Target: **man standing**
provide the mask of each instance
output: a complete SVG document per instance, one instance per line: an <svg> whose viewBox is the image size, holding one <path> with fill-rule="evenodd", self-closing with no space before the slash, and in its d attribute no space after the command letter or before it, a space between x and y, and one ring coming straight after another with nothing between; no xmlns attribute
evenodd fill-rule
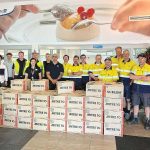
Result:
<svg viewBox="0 0 150 150"><path fill-rule="evenodd" d="M139 65L137 65L133 68L132 73L129 78L133 80L133 84L132 104L134 108L133 109L134 116L130 122L128 123L131 124L138 124L139 122L138 116L139 110L140 101L142 101L145 109L146 123L145 121L144 128L147 129L145 130L150 129L150 82L147 77L149 77L150 75L150 64L149 66L146 62L146 56L144 53L140 53L142 54L139 54L137 58L138 58ZM148 80L145 80L146 79Z"/></svg>
<svg viewBox="0 0 150 150"><path fill-rule="evenodd" d="M123 83L124 87L124 108L125 118L128 120L130 117L130 104L131 100L130 102L131 98L131 83L130 74L133 68L136 64L133 60L130 59L130 54L129 50L124 50L123 53L123 59L119 64L119 73L120 81Z"/></svg>
<svg viewBox="0 0 150 150"><path fill-rule="evenodd" d="M46 69L49 64L52 63L51 59L51 55L48 53L46 53L46 61L43 61L44 73L44 74L43 78L46 79L47 79L46 73Z"/></svg>
<svg viewBox="0 0 150 150"><path fill-rule="evenodd" d="M119 65L119 63L123 60L122 53L122 47L117 47L115 48L116 56L111 58L112 62L112 67L116 69L118 69Z"/></svg>
<svg viewBox="0 0 150 150"><path fill-rule="evenodd" d="M79 62L79 56L75 55L73 59L73 65L69 68L68 72L70 76L70 80L74 81L75 85L75 90L81 90L82 88L82 76L83 70L82 72L82 67Z"/></svg>
<svg viewBox="0 0 150 150"><path fill-rule="evenodd" d="M6 54L7 58L7 59L4 63L6 66L8 73L8 81L7 86L10 87L11 81L12 79L13 81L13 68L12 70L13 66L12 53L8 53Z"/></svg>
<svg viewBox="0 0 150 150"><path fill-rule="evenodd" d="M58 62L58 56L57 54L53 54L52 59L52 63L49 64L46 71L47 78L49 79L49 86L50 90L54 90L56 89L56 85L57 81L61 80L62 77L64 72L64 69L62 64Z"/></svg>
<svg viewBox="0 0 150 150"><path fill-rule="evenodd" d="M3 62L2 61L3 58L1 54L0 57L0 87L7 86L8 76L7 69Z"/></svg>
<svg viewBox="0 0 150 150"><path fill-rule="evenodd" d="M15 72L13 74L15 75L13 75L15 79L24 79L25 77L25 71L28 66L29 66L29 62L24 58L24 52L20 51L18 54L19 58L15 61L12 68L13 68L13 72Z"/></svg>

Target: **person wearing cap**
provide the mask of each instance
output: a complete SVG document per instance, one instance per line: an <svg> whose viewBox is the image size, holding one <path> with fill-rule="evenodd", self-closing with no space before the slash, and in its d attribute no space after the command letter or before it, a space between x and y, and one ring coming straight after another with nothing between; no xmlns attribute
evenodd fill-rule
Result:
<svg viewBox="0 0 150 150"><path fill-rule="evenodd" d="M18 54L19 58L17 59L16 60L13 65L12 70L13 68L13 78L18 79L24 79L25 77L25 71L28 66L29 66L29 62L24 58L24 52L22 51L21 50Z"/></svg>
<svg viewBox="0 0 150 150"><path fill-rule="evenodd" d="M42 76L44 76L44 71L45 73L43 63L42 61L39 61L39 53L35 51L33 51L32 56L32 58L36 59L36 64L39 68L40 66L40 68L42 72Z"/></svg>
<svg viewBox="0 0 150 150"><path fill-rule="evenodd" d="M124 87L124 108L125 118L128 120L130 117L130 106L131 100L130 102L131 98L131 83L130 74L133 68L136 64L132 59L131 61L130 54L129 49L128 51L127 49L123 51L123 59L119 64L119 77L121 82L123 83Z"/></svg>
<svg viewBox="0 0 150 150"><path fill-rule="evenodd" d="M102 63L102 56L99 54L98 53L95 57L95 63L91 64L89 68L89 72L91 75L91 73L96 77L98 77L100 73L105 67L104 63ZM89 80L93 80L93 78L92 78Z"/></svg>
<svg viewBox="0 0 150 150"><path fill-rule="evenodd" d="M79 56L75 55L73 58L73 65L69 68L68 73L70 77L70 80L73 81L74 81L75 85L75 90L81 90L82 88L82 76L83 70L82 72L82 67L79 62Z"/></svg>
<svg viewBox="0 0 150 150"><path fill-rule="evenodd" d="M81 60L80 64L82 67L83 74L82 75L82 89L85 90L86 90L86 85L88 81L89 83L89 73L88 75L90 65L88 63L87 65L86 56L87 55L83 54L80 56L80 62Z"/></svg>
<svg viewBox="0 0 150 150"><path fill-rule="evenodd" d="M64 71L63 65L62 64L58 62L58 56L57 54L53 54L52 57L52 63L49 64L46 71L47 78L49 79L49 86L50 90L55 90L56 88L56 84L58 80L59 82L62 78Z"/></svg>
<svg viewBox="0 0 150 150"><path fill-rule="evenodd" d="M132 74L131 72L130 79L134 80L133 81L132 90L132 98L133 112L134 116L133 117L129 122L129 124L138 124L139 122L138 114L139 112L139 106L141 101L142 101L145 109L145 113L146 119L144 126L145 130L150 129L150 81L145 80L145 78L150 76L150 64L149 66L146 62L146 55L144 53L140 53L142 54L139 54L137 58L138 58L139 65L136 65L132 70Z"/></svg>
<svg viewBox="0 0 150 150"><path fill-rule="evenodd" d="M123 59L122 51L122 47L117 47L115 48L116 56L115 56L111 58L112 62L112 67L116 69L117 70L119 66L119 64Z"/></svg>
<svg viewBox="0 0 150 150"><path fill-rule="evenodd" d="M30 61L30 63L29 68L28 66L25 72L25 77L26 79L37 80L39 79L40 81L42 79L41 72L40 66L39 68L36 63L36 59L35 58L31 58Z"/></svg>
<svg viewBox="0 0 150 150"><path fill-rule="evenodd" d="M7 86L8 76L8 74L7 69L5 65L2 61L3 59L2 55L0 55L0 87Z"/></svg>
<svg viewBox="0 0 150 150"><path fill-rule="evenodd" d="M117 82L117 81L119 78L118 73L116 69L112 67L112 61L110 57L108 57L104 60L105 64L105 68L100 72L98 77L92 76L94 75L90 73L90 75L93 79L97 81L98 80L103 81L101 82L108 83Z"/></svg>
<svg viewBox="0 0 150 150"><path fill-rule="evenodd" d="M44 60L43 63L44 70L44 74L43 78L46 79L47 79L46 73L46 69L49 64L52 63L51 59L51 55L48 53L47 52L45 56L46 58L45 62Z"/></svg>
<svg viewBox="0 0 150 150"><path fill-rule="evenodd" d="M7 87L10 87L11 81L12 79L13 81L13 69L12 68L13 66L12 53L7 53L6 55L7 57L5 61L4 62L5 65L7 69L8 73L8 78Z"/></svg>
<svg viewBox="0 0 150 150"><path fill-rule="evenodd" d="M62 79L64 81L69 80L69 76L68 71L71 66L71 64L69 62L69 56L68 55L64 55L63 58L64 62L63 65L64 69L64 73Z"/></svg>

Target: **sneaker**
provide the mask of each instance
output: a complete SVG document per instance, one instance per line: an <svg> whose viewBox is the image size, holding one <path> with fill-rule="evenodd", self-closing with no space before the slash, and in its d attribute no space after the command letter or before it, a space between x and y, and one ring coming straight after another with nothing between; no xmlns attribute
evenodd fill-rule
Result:
<svg viewBox="0 0 150 150"><path fill-rule="evenodd" d="M149 130L150 128L150 120L147 119L144 125L144 129L147 130Z"/></svg>
<svg viewBox="0 0 150 150"><path fill-rule="evenodd" d="M132 118L131 121L130 121L127 123L131 125L134 124L139 124L139 122L138 118Z"/></svg>
<svg viewBox="0 0 150 150"><path fill-rule="evenodd" d="M125 119L128 121L130 118L130 113L125 113Z"/></svg>

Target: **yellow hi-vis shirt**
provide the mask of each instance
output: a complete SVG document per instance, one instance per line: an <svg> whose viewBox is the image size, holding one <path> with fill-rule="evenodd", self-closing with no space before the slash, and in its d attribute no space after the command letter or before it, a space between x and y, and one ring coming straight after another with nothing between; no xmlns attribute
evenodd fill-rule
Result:
<svg viewBox="0 0 150 150"><path fill-rule="evenodd" d="M133 68L136 64L133 60L129 59L126 63L123 59L119 64L119 70L118 68L119 72L119 76L123 78L130 78L130 74Z"/></svg>
<svg viewBox="0 0 150 150"><path fill-rule="evenodd" d="M100 72L105 68L105 64L102 63L98 64L94 63L95 64L91 64L89 68L89 71L93 73L93 75L98 76L99 76Z"/></svg>
<svg viewBox="0 0 150 150"><path fill-rule="evenodd" d="M117 70L112 67L109 69L107 71L105 67L104 70L101 71L98 78L100 78L98 79L103 81L101 82L107 83L116 82L119 78Z"/></svg>
<svg viewBox="0 0 150 150"><path fill-rule="evenodd" d="M73 73L82 72L83 70L82 71L82 67L79 63L78 65L74 66L76 65L71 65L71 66L68 71L68 73ZM81 78L81 74L80 76L70 76L70 78Z"/></svg>
<svg viewBox="0 0 150 150"><path fill-rule="evenodd" d="M69 78L68 72L70 67L71 67L71 64L67 63L68 64L63 63L64 71L63 78Z"/></svg>
<svg viewBox="0 0 150 150"><path fill-rule="evenodd" d="M112 67L116 69L118 72L118 68L121 61L123 61L123 58L112 57L111 59L112 61Z"/></svg>
<svg viewBox="0 0 150 150"><path fill-rule="evenodd" d="M88 64L79 64L82 66L82 70L83 72L82 76L90 76L88 74L90 65Z"/></svg>
<svg viewBox="0 0 150 150"><path fill-rule="evenodd" d="M146 62L145 64L142 68L138 65L134 66L132 70L132 73L135 75L140 76L145 75L146 76L150 76L150 64L149 66ZM135 80L134 80L135 85L136 84L143 85L149 85L150 86L150 81ZM148 88L150 89L150 87Z"/></svg>

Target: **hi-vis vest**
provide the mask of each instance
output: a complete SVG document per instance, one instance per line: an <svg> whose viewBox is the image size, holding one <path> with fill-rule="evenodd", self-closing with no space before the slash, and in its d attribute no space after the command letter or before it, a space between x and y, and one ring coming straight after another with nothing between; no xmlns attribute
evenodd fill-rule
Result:
<svg viewBox="0 0 150 150"><path fill-rule="evenodd" d="M133 68L132 73L138 76L145 75L146 76L150 76L150 65L149 65L146 63L142 68L138 65L137 65ZM150 81L135 80L134 80L135 85L136 84L143 85L149 85L150 87Z"/></svg>
<svg viewBox="0 0 150 150"><path fill-rule="evenodd" d="M82 76L90 76L88 74L90 65L88 64L79 64L82 66L82 70L83 72Z"/></svg>
<svg viewBox="0 0 150 150"><path fill-rule="evenodd" d="M68 64L63 64L64 70L63 78L69 78L68 71L71 66L71 64L67 63Z"/></svg>
<svg viewBox="0 0 150 150"><path fill-rule="evenodd" d="M103 81L101 82L107 83L116 82L119 78L117 70L111 67L109 70L106 70L106 68L103 68L105 69L101 71L98 78L101 80Z"/></svg>
<svg viewBox="0 0 150 150"><path fill-rule="evenodd" d="M105 68L105 65L102 63L98 64L94 63L95 64L91 64L89 68L89 71L93 73L93 75L98 76L99 76L100 72Z"/></svg>
<svg viewBox="0 0 150 150"><path fill-rule="evenodd" d="M14 69L15 75L18 75L19 73L20 66L18 62L18 61L17 59L14 63ZM26 59L25 61L25 65L23 71L23 76L25 73L25 71L28 66L29 66L29 63Z"/></svg>
<svg viewBox="0 0 150 150"><path fill-rule="evenodd" d="M117 57L113 57L111 58L112 62L112 67L115 68L118 72L118 68L121 61L123 61L123 58L119 58L119 60Z"/></svg>
<svg viewBox="0 0 150 150"><path fill-rule="evenodd" d="M119 70L118 68L119 72L119 76L123 78L130 78L130 74L133 68L136 64L134 61L129 59L129 61L125 62L124 60L119 63L119 68L118 66Z"/></svg>

